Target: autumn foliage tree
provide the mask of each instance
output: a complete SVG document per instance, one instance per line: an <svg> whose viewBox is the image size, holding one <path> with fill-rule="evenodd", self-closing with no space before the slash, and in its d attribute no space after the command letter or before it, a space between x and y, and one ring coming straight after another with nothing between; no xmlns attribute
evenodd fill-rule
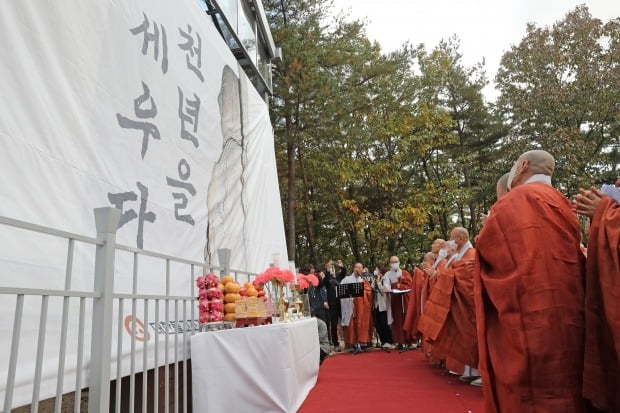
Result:
<svg viewBox="0 0 620 413"><path fill-rule="evenodd" d="M585 6L580 6L551 27L528 26L524 39L505 53L495 82L501 93L495 105L485 101L482 91L487 84L483 65L464 66L456 36L433 47L405 45L388 55L366 37L364 22L333 14L329 0L264 0L276 43L284 48L283 59L274 66L274 94L271 105L290 259L300 263L309 261L317 264L335 258L370 264L382 262L393 254L418 263L434 237L448 237L451 228L457 225L468 228L473 238L479 229L479 217L495 202L495 183L522 151L536 147L547 149L559 159L555 182L566 194L573 193L578 186L610 179L618 174L620 82L620 25L617 19L606 23L593 18Z"/></svg>

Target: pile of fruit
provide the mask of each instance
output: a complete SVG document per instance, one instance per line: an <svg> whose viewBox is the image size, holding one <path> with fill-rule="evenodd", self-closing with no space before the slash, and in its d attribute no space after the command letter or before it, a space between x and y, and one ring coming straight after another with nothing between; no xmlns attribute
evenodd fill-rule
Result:
<svg viewBox="0 0 620 413"><path fill-rule="evenodd" d="M225 304L224 309L225 313L224 317L224 321L235 321L235 302L242 299L240 293L241 288L231 275L226 275L222 277L222 282L224 290L224 302Z"/></svg>
<svg viewBox="0 0 620 413"><path fill-rule="evenodd" d="M224 306L222 302L222 292L218 277L211 273L197 277L196 284L199 291L198 297L199 301L199 310L200 314L199 319L200 323L204 323L222 321L224 317L223 314Z"/></svg>
<svg viewBox="0 0 620 413"><path fill-rule="evenodd" d="M265 308L264 303L266 299L264 290L262 284L259 284L247 282L242 286L234 280L233 276L229 275L222 276L221 282L214 274L211 273L198 277L196 281L199 291L199 295L200 323L205 323L219 321L227 321L231 322L236 320L236 318L261 317L265 315ZM239 306L239 314L237 314L237 306Z"/></svg>

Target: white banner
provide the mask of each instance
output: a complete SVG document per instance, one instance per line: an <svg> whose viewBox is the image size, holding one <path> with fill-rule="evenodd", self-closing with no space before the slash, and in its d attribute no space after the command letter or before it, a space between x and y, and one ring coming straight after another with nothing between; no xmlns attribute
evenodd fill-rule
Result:
<svg viewBox="0 0 620 413"><path fill-rule="evenodd" d="M217 265L216 248L232 249L231 268L256 272L263 271L278 253L284 263L287 256L275 160L273 136L266 103L257 93L197 0L164 0L58 1L8 0L0 8L0 215L88 236L96 236L93 208L111 205L123 210L116 242L130 246ZM64 289L67 241L0 226L0 282L2 286ZM41 303L41 297L26 297L13 406L30 403ZM55 395L62 299L50 297L40 399ZM138 294L165 294L165 266L161 259L139 259ZM15 308L15 297L3 297L0 301L0 377L6 377ZM71 289L92 290L94 248L77 242ZM74 389L79 301L71 299L66 372L63 387L66 393ZM118 252L115 292L131 293L133 255ZM171 266L171 295L189 295L194 276L188 266ZM122 351L126 360L131 341L126 327ZM173 307L168 312L170 320L183 320L181 303L178 318ZM151 349L153 344L154 325L144 334ZM90 330L87 326L85 349L89 361ZM144 320L143 301L138 302L138 317ZM155 322L153 302L149 307L149 322ZM131 302L125 300L123 314L131 313ZM5 381L0 379L0 400L4 399ZM91 305L86 308L86 326L91 322ZM128 361L123 360L123 373L128 372ZM150 349L149 366L156 364ZM160 308L160 322L166 316ZM138 352L137 367L143 358Z"/></svg>

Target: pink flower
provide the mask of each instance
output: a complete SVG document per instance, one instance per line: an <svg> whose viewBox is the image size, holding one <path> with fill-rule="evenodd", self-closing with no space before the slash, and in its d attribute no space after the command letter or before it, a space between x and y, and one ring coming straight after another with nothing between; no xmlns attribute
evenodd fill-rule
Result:
<svg viewBox="0 0 620 413"><path fill-rule="evenodd" d="M279 276L277 277L276 278L283 283L289 283L294 281L294 275L291 271L287 270L281 270Z"/></svg>
<svg viewBox="0 0 620 413"><path fill-rule="evenodd" d="M298 274L297 277L297 284L300 290L301 289L305 289L309 287L309 282L304 274Z"/></svg>
<svg viewBox="0 0 620 413"><path fill-rule="evenodd" d="M306 278L309 282L311 284L316 287L317 286L318 286L319 281L315 274L308 274L306 277Z"/></svg>

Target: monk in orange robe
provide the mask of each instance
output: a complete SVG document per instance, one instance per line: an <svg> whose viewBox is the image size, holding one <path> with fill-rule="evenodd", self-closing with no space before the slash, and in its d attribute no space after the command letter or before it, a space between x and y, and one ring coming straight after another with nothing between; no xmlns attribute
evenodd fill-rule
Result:
<svg viewBox="0 0 620 413"><path fill-rule="evenodd" d="M404 325L405 331L416 341L419 336L419 320L422 314L423 302L423 286L428 285L426 282L427 274L420 268L416 267L414 270L413 281L413 286L412 290L409 294L409 298ZM426 266L430 267L434 262L435 258L434 254L430 253L425 254L423 264L426 263Z"/></svg>
<svg viewBox="0 0 620 413"><path fill-rule="evenodd" d="M419 327L428 337L434 348L438 348L446 353L446 367L450 370L463 376L470 381L479 377L477 370L478 360L473 283L473 268L471 264L475 257L475 250L469 241L469 233L464 227L456 227L451 232L451 241L456 244L456 253L446 262L446 268L436 271L437 281L425 306L425 311L421 318Z"/></svg>
<svg viewBox="0 0 620 413"><path fill-rule="evenodd" d="M582 381L584 342L584 293L585 259L579 248L580 231L578 222L569 201L550 184L555 161L550 154L541 150L525 152L512 167L509 180L510 192L497 201L478 238L475 266L475 298L480 360L486 412L518 413L557 412L583 412Z"/></svg>
<svg viewBox="0 0 620 413"><path fill-rule="evenodd" d="M342 279L341 284L356 283L364 283L363 288L364 292L362 297L348 298L341 299L342 324L344 329L345 342L345 346L349 347L352 346L355 351L360 351L362 346L367 346L370 342L369 328L371 316L372 296L372 289L369 283L362 278L363 268L362 263L356 263L354 267L354 273Z"/></svg>
<svg viewBox="0 0 620 413"><path fill-rule="evenodd" d="M422 289L421 299L422 303L422 314L424 314L426 302L430 296L437 279L435 274L436 270L445 268L448 246L446 241L442 239L435 239L431 246L431 253L434 257L434 262L430 264L422 262L422 270L425 272L426 276ZM418 328L422 334L422 342L423 352L431 364L440 365L445 363L446 354L438 348L433 348L429 340L428 336L423 333L419 327L418 322Z"/></svg>
<svg viewBox="0 0 620 413"><path fill-rule="evenodd" d="M404 323L406 316L406 311L408 307L408 301L409 297L407 293L390 293L391 299L391 308L393 321L391 327L394 344L398 344L401 349L409 349L412 343L412 338L404 328ZM389 278L392 289L399 290L407 290L413 288L413 279L407 270L400 268L399 258L395 256L390 258L390 270L383 276Z"/></svg>
<svg viewBox="0 0 620 413"><path fill-rule="evenodd" d="M578 213L588 216L591 220L589 234L586 280L586 333L583 390L584 397L589 400L594 407L608 412L620 412L620 253L620 205L613 199L592 188L591 192L580 190L581 194L576 196L574 202Z"/></svg>

